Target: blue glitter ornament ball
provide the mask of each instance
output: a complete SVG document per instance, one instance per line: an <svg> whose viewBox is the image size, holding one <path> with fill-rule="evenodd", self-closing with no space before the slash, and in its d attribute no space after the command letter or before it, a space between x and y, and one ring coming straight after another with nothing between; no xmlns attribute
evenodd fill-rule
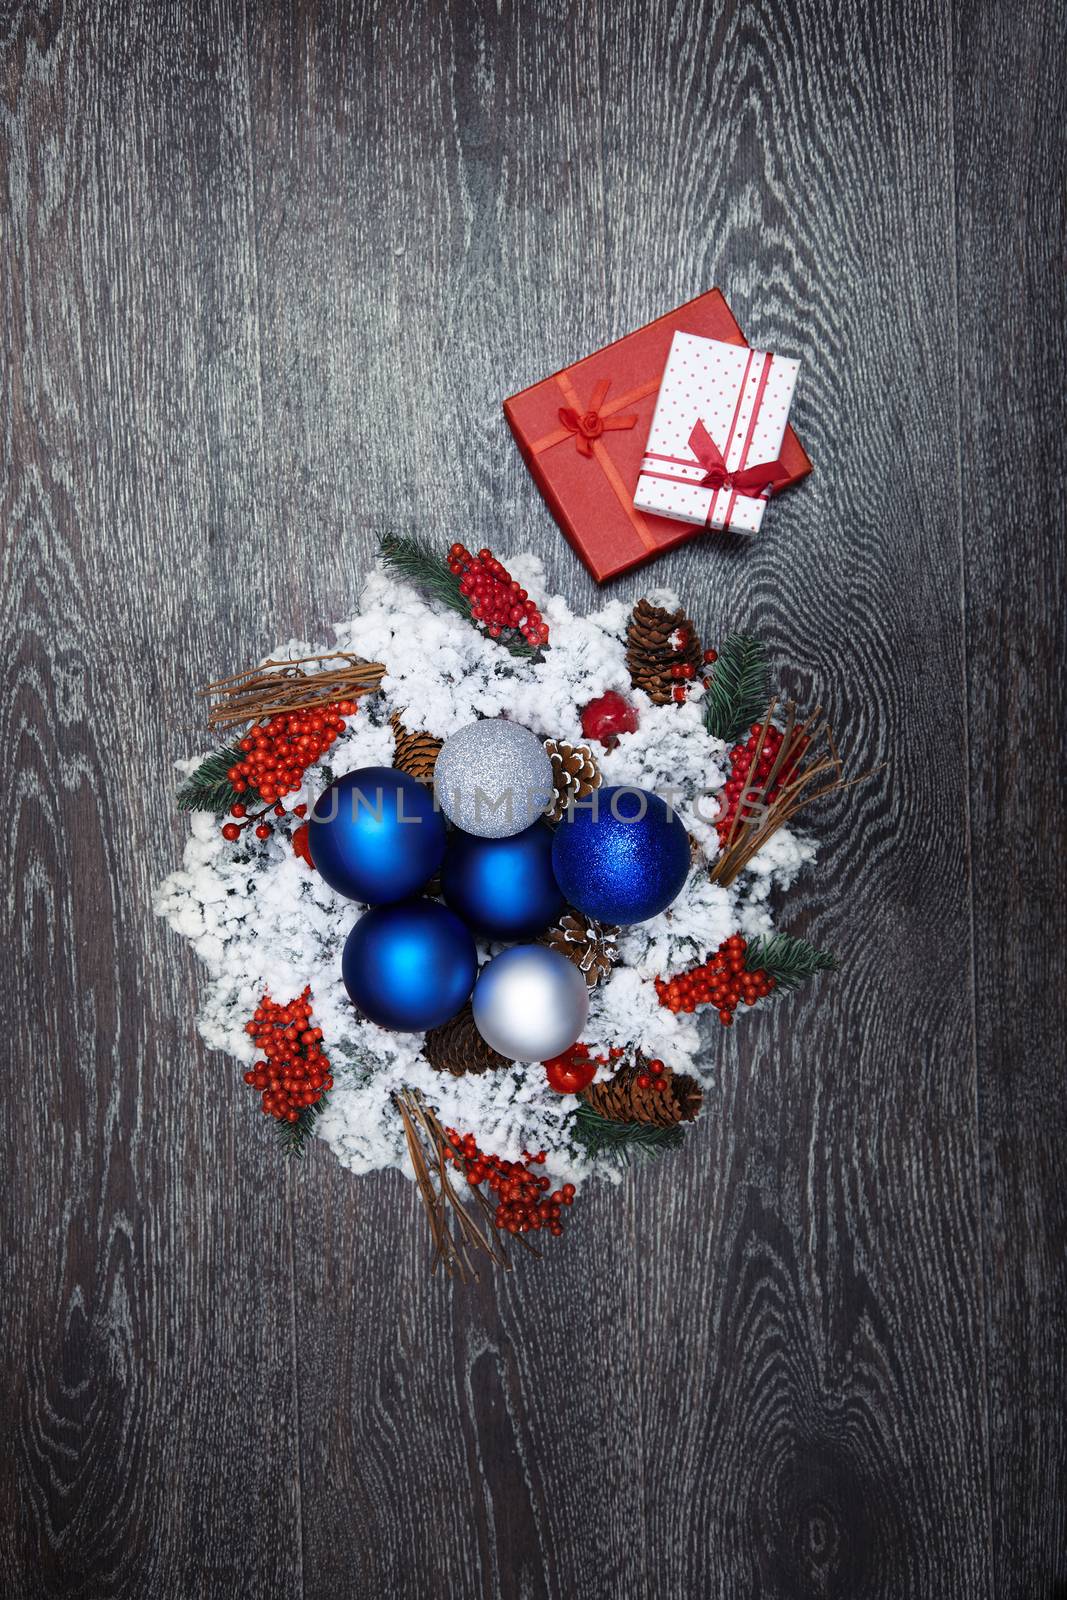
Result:
<svg viewBox="0 0 1067 1600"><path fill-rule="evenodd" d="M690 868L690 842L684 826L663 800L651 792L631 787L608 787L593 791L592 805L570 808L557 828L553 844L553 866L561 892L577 910L604 923L626 925L647 920L665 910L682 890Z"/></svg>
<svg viewBox="0 0 1067 1600"><path fill-rule="evenodd" d="M348 773L329 786L317 800L309 819L308 846L316 868L330 886L345 896L373 905L399 901L421 889L440 866L445 850L446 828L427 787L406 773L389 767L367 767Z"/></svg>
<svg viewBox="0 0 1067 1600"><path fill-rule="evenodd" d="M555 879L552 864L553 835L547 824L539 820L522 832L503 838L480 838L457 830L448 839L442 873L442 888L445 899L467 924L485 937L508 942L531 940L546 929L564 910L565 902Z"/></svg>
<svg viewBox="0 0 1067 1600"><path fill-rule="evenodd" d="M342 956L342 976L350 998L368 1019L387 1029L418 1033L439 1026L454 1016L470 997L477 972L477 958L473 938L457 916L442 905L422 898L376 907L364 913L349 934Z"/></svg>

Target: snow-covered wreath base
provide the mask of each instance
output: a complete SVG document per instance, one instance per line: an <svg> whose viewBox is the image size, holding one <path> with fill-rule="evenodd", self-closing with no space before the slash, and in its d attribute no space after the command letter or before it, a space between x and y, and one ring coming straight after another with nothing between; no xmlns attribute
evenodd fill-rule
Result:
<svg viewBox="0 0 1067 1600"><path fill-rule="evenodd" d="M323 765L306 770L303 793L287 797L287 805L311 804L332 779L357 768L393 763L392 715L443 740L478 717L508 717L547 739L581 742L580 710L609 690L624 694L638 707L639 726L596 754L606 785L634 785L669 796L695 843L694 864L683 892L665 913L620 932L618 966L594 989L584 1041L595 1056L614 1047L658 1058L707 1085L718 1070L709 1022L662 1006L653 980L689 970L735 931L749 937L772 932L769 891L786 888L815 853L812 843L783 825L727 888L711 881L708 869L719 852L715 797L727 780L727 746L706 730L699 692L683 704L657 705L632 685L625 657L629 606L616 600L589 616L575 616L562 596L545 594L541 562L524 554L509 561L509 570L537 601L551 636L551 646L534 659L516 658L478 627L378 566L369 575L356 613L335 627L335 648L386 664L380 691L363 699ZM181 867L157 889L156 909L194 948L210 974L198 1022L205 1043L248 1064L255 1052L245 1026L265 992L284 1003L308 986L335 1082L315 1129L354 1174L394 1167L413 1174L393 1096L404 1088L419 1090L442 1124L473 1133L479 1146L511 1161L543 1149L552 1180L577 1184L590 1175L616 1176L617 1162L589 1155L572 1134L577 1098L553 1091L539 1064L457 1077L433 1070L422 1051L423 1036L386 1031L356 1014L341 980L341 953L347 934L365 908L338 895L296 854L284 832L257 841L247 829L236 843L222 838L216 815L196 811ZM313 654L303 641L289 641L271 659L291 660ZM663 589L648 596L652 603L673 609L678 599ZM500 947L481 946L481 960ZM178 764L188 774L198 762Z"/></svg>

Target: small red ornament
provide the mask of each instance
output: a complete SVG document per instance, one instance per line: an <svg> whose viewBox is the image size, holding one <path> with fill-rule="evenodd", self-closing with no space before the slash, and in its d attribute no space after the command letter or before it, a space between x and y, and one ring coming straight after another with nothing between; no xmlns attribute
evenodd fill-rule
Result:
<svg viewBox="0 0 1067 1600"><path fill-rule="evenodd" d="M636 707L616 691L609 691L588 704L581 713L581 724L583 735L588 739L595 740L611 750L617 744L619 735L636 731L640 722Z"/></svg>
<svg viewBox="0 0 1067 1600"><path fill-rule="evenodd" d="M598 1061L590 1057L588 1047L582 1044L576 1044L567 1051L545 1062L546 1079L550 1088L561 1094L577 1094L592 1082L597 1070Z"/></svg>
<svg viewBox="0 0 1067 1600"><path fill-rule="evenodd" d="M291 844L294 854L304 860L309 869L315 870L309 846L309 825L305 822L295 830L291 837ZM306 808L300 807L301 814Z"/></svg>

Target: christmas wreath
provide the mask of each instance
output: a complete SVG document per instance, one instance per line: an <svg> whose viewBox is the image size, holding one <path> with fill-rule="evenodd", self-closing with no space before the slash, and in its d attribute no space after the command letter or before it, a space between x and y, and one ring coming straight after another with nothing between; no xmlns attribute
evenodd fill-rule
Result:
<svg viewBox="0 0 1067 1600"><path fill-rule="evenodd" d="M680 1144L717 1066L706 1023L730 1027L741 1008L764 1004L836 965L831 956L772 926L770 891L788 888L816 851L791 823L802 806L846 784L827 723L769 698L767 655L756 638L733 633L706 649L675 596L665 591L576 617L561 596L545 594L539 561L517 555L507 571L489 551L435 553L412 539L387 539L353 617L337 625L330 651L293 640L257 667L207 686L209 724L223 743L204 759L182 763L178 805L192 816L183 864L157 890L157 911L194 946L209 975L198 1024L207 1044L236 1057L287 1153L299 1152L314 1133L356 1174L396 1166L417 1182L432 1229L433 1263L466 1277L480 1251L507 1266L506 1242L562 1233L564 1214L583 1180Z"/></svg>

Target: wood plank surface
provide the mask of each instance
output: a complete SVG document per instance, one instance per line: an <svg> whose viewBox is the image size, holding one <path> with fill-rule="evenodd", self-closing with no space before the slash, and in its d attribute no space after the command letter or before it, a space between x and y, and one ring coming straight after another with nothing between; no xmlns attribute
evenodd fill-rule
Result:
<svg viewBox="0 0 1067 1600"><path fill-rule="evenodd" d="M967 632L979 1117L984 1203L983 1255L989 1407L991 1521L997 1595L1019 1599L1067 1594L1067 1336L1067 1117L1064 1112L1064 982L1067 923L1064 906L1067 817L1062 780L1067 571L1062 537L1067 520L1067 483L1061 462L1067 365L1067 169L1061 116L1050 109L1063 92L1067 15L1062 6L1035 3L1016 16L983 3L960 10L954 44L956 223L959 259L962 539ZM997 91L997 79L1014 86L1009 98Z"/></svg>
<svg viewBox="0 0 1067 1600"><path fill-rule="evenodd" d="M193 1032L197 963L150 915L151 887L174 862L187 829L172 813L171 762L199 734L188 689L232 651L235 595L260 611L275 604L255 542L261 436L254 321L247 314L254 276L243 16L225 8L169 14L145 4L5 7L2 33L3 285L2 612L6 662L0 733L9 785L4 844L3 995L9 1078L2 1109L7 1164L3 1274L4 1449L0 1452L0 1588L7 1597L294 1594L301 1579L287 1182L265 1146L234 1118L232 1065L204 1055Z"/></svg>
<svg viewBox="0 0 1067 1600"><path fill-rule="evenodd" d="M1063 1416L1062 807L1056 727L1062 639L1064 473L1056 406L1064 375L1062 14L1044 0L1004 14L982 0L815 4L425 5L41 0L0 6L0 160L3 179L0 600L7 646L0 726L10 780L1 935L12 1084L0 1107L7 1139L0 1585L20 1596L609 1597L1054 1595L1067 1583ZM531 486L499 412L502 397L717 282L752 340L804 359L794 419L817 471L771 509L759 540L698 541L611 591L629 597L670 582L714 639L740 625L766 636L788 692L825 703L851 760L888 766L869 786L817 814L821 865L789 897L788 926L840 951L843 974L713 1040L722 1077L682 1154L583 1196L559 1249L467 1291L433 1282L415 1191L394 1174L354 1180L323 1146L287 1173L228 1064L196 1044L196 961L149 914L150 887L177 858L185 830L168 803L168 763L200 742L191 687L288 635L315 637L348 611L381 530L540 552L552 583L583 605L597 593Z"/></svg>

